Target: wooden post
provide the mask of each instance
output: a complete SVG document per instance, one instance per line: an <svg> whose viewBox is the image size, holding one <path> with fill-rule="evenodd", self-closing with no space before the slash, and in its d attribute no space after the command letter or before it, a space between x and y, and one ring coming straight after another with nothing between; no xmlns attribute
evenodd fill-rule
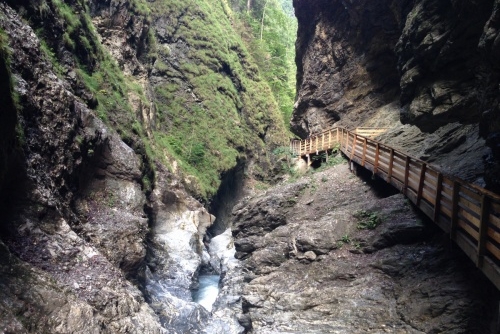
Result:
<svg viewBox="0 0 500 334"><path fill-rule="evenodd" d="M344 144L344 150L346 149L348 140L349 138L346 137L346 139L344 139L345 130L343 128L342 130L342 141Z"/></svg>
<svg viewBox="0 0 500 334"><path fill-rule="evenodd" d="M352 149L351 156L350 160L352 160L355 155L355 151L357 142L357 134L354 134L353 137L353 144Z"/></svg>
<svg viewBox="0 0 500 334"><path fill-rule="evenodd" d="M311 165L311 161L310 154L308 154L306 155L307 159L307 166L309 167Z"/></svg>
<svg viewBox="0 0 500 334"><path fill-rule="evenodd" d="M487 236L490 205L490 198L483 193L481 200L481 208L480 225L479 229L478 252L477 267L481 268L483 266L484 256L485 251L486 247Z"/></svg>
<svg viewBox="0 0 500 334"><path fill-rule="evenodd" d="M367 144L367 140L365 137L364 139L363 153L362 160L362 165L364 168L366 159Z"/></svg>
<svg viewBox="0 0 500 334"><path fill-rule="evenodd" d="M452 210L451 214L452 214L451 220L450 237L453 241L455 238L458 225L458 204L460 188L460 184L454 180L453 184L452 201Z"/></svg>
<svg viewBox="0 0 500 334"><path fill-rule="evenodd" d="M349 132L345 129L344 128L345 137L345 141L344 145L345 143L344 149L346 153L346 157L347 156L347 152L349 145Z"/></svg>
<svg viewBox="0 0 500 334"><path fill-rule="evenodd" d="M421 200L424 183L426 168L426 163L423 163L421 167L420 177L419 182L419 186L417 194L417 201L416 203L417 207L420 203L420 199Z"/></svg>
<svg viewBox="0 0 500 334"><path fill-rule="evenodd" d="M410 164L410 157L408 156L406 156L405 167L404 188L404 195L407 195L407 192L409 180Z"/></svg>
<svg viewBox="0 0 500 334"><path fill-rule="evenodd" d="M322 141L321 150L323 151L325 148L325 134L323 131L322 136Z"/></svg>
<svg viewBox="0 0 500 334"><path fill-rule="evenodd" d="M435 202L433 220L437 223L439 218L439 214L441 206L441 198L443 175L439 172L438 171L437 182L437 186L436 191Z"/></svg>
<svg viewBox="0 0 500 334"><path fill-rule="evenodd" d="M391 148L390 151L390 156L388 172L387 181L389 184L391 181L393 169L394 159L394 149Z"/></svg>
<svg viewBox="0 0 500 334"><path fill-rule="evenodd" d="M380 147L378 141L376 144L375 160L374 163L374 169L373 174L376 174L378 171L378 167L380 151Z"/></svg>

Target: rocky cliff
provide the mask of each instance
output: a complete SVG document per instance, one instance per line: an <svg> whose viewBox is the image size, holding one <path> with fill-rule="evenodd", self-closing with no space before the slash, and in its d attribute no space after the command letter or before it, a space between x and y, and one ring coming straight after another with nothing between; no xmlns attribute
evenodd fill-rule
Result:
<svg viewBox="0 0 500 334"><path fill-rule="evenodd" d="M241 39L231 28L231 12L223 1L183 4L176 2L145 2L141 0L81 1L44 0L40 1L4 1L0 3L0 98L4 110L0 116L0 216L1 287L0 304L0 331L22 333L118 333L163 333L196 333L211 325L212 332L226 333L225 328L241 329L233 315L223 311L215 321L204 308L192 301L191 291L203 266L220 268L221 255L206 248L206 231L216 220L198 200L208 204L217 192L223 176L237 166L250 178L265 179L273 167L268 157L269 150L284 142L285 133L278 107L270 90Z"/></svg>
<svg viewBox="0 0 500 334"><path fill-rule="evenodd" d="M383 191L369 175L359 179L348 172L348 164L344 162L332 168L316 172L292 182L282 184L256 196L247 198L233 209L233 233L235 237L236 255L243 262L240 271L231 271L225 278L234 280L238 277L246 283L241 288L243 313L239 321L251 333L494 333L497 290L461 252L450 252L448 236L414 210L400 193Z"/></svg>
<svg viewBox="0 0 500 334"><path fill-rule="evenodd" d="M297 100L292 121L293 130L303 137L336 124L354 128L360 126L386 127L391 129L381 139L436 165L445 171L482 184L484 179L490 189L498 189L496 140L497 134L499 72L497 63L499 2L493 0L477 2L424 0L420 1L307 1L295 0L294 4L299 22L299 30L297 46L298 84Z"/></svg>

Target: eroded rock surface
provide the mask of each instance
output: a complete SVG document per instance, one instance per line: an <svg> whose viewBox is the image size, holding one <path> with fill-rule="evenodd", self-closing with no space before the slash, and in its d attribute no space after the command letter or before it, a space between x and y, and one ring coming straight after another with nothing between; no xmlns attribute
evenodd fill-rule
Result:
<svg viewBox="0 0 500 334"><path fill-rule="evenodd" d="M434 162L445 171L484 186L483 178L490 189L498 189L498 149L498 124L499 68L495 57L498 53L498 29L499 1L489 0L480 2L428 0L394 2L386 0L349 2L345 1L317 0L311 1L295 0L294 4L299 22L297 49L298 83L297 100L291 124L294 132L303 137L326 129L335 124L353 129L360 126L392 128L380 139L419 158Z"/></svg>
<svg viewBox="0 0 500 334"><path fill-rule="evenodd" d="M2 246L2 274L3 290L1 322L17 332L43 332L66 333L70 332L111 333L123 332L144 333L164 333L156 315L145 301L139 289L126 279L125 274L136 271L146 253L142 242L147 224L140 210L145 200L139 182L138 161L131 149L101 122L74 94L70 84L57 76L41 49L39 40L31 28L5 4L0 4L0 24L8 35L12 52L11 69L23 108L20 116L24 137L20 152L22 158L9 171L9 182L3 190L9 193L1 212L5 218L2 228L7 247ZM111 208L107 200L112 200L117 209Z"/></svg>
<svg viewBox="0 0 500 334"><path fill-rule="evenodd" d="M349 173L347 165L343 164L333 168L269 190L265 193L246 200L234 209L234 232L237 258L242 259L245 284L243 288L243 312L240 321L250 333L416 333L451 332L455 333L490 332L490 323L494 316L490 308L496 302L487 293L495 294L496 290L463 255L450 253L446 239L433 224L422 219L400 193L382 199L367 182Z"/></svg>

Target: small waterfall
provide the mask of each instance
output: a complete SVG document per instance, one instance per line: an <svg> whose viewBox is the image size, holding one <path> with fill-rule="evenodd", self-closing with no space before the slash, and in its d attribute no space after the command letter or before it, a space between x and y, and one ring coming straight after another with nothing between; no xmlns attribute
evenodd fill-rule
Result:
<svg viewBox="0 0 500 334"><path fill-rule="evenodd" d="M192 295L194 302L198 303L203 306L206 310L210 312L212 311L212 307L217 298L219 291L219 287L220 275L199 275L199 286L197 290L193 290Z"/></svg>

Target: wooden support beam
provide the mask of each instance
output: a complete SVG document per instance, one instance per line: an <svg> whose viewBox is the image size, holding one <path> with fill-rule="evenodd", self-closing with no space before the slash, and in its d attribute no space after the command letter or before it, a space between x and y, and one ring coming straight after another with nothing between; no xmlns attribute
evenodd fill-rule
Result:
<svg viewBox="0 0 500 334"><path fill-rule="evenodd" d="M357 134L354 134L353 137L353 143L351 155L350 160L352 160L353 159L355 155L355 151L357 142Z"/></svg>
<svg viewBox="0 0 500 334"><path fill-rule="evenodd" d="M490 209L490 198L483 193L481 200L481 212L480 221L479 234L478 247L477 251L478 253L477 263L477 267L482 268L483 264L486 245L488 226L489 215Z"/></svg>
<svg viewBox="0 0 500 334"><path fill-rule="evenodd" d="M374 163L374 167L373 174L376 174L378 171L379 160L380 150L380 146L378 142L376 144L375 160Z"/></svg>
<svg viewBox="0 0 500 334"><path fill-rule="evenodd" d="M451 210L452 215L451 219L450 236L451 239L454 240L456 239L456 233L458 225L458 204L460 188L460 183L459 183L455 181L453 182L452 197L452 212Z"/></svg>
<svg viewBox="0 0 500 334"><path fill-rule="evenodd" d="M408 156L406 156L405 163L405 168L404 185L404 189L403 194L406 195L407 195L408 184L409 180L410 164L410 157Z"/></svg>
<svg viewBox="0 0 500 334"><path fill-rule="evenodd" d="M420 203L422 196L423 187L425 178L426 167L427 167L426 163L422 163L419 181L419 185L417 195L417 200L416 205L418 206Z"/></svg>
<svg viewBox="0 0 500 334"><path fill-rule="evenodd" d="M343 150L345 150L347 145L346 141L347 139L347 137L345 135L345 131L343 128L342 131L341 138L341 142L342 140L341 149L343 145ZM344 139L345 137L346 139Z"/></svg>
<svg viewBox="0 0 500 334"><path fill-rule="evenodd" d="M435 198L435 202L433 218L434 222L438 222L440 209L441 207L442 186L443 176L440 172L438 172L437 179L437 185Z"/></svg>
<svg viewBox="0 0 500 334"><path fill-rule="evenodd" d="M367 140L365 137L364 140L363 152L362 159L362 164L360 164L364 167L365 166L366 158L367 144Z"/></svg>
<svg viewBox="0 0 500 334"><path fill-rule="evenodd" d="M389 167L388 170L387 182L390 183L391 181L393 171L394 159L394 149L391 148L390 151Z"/></svg>

